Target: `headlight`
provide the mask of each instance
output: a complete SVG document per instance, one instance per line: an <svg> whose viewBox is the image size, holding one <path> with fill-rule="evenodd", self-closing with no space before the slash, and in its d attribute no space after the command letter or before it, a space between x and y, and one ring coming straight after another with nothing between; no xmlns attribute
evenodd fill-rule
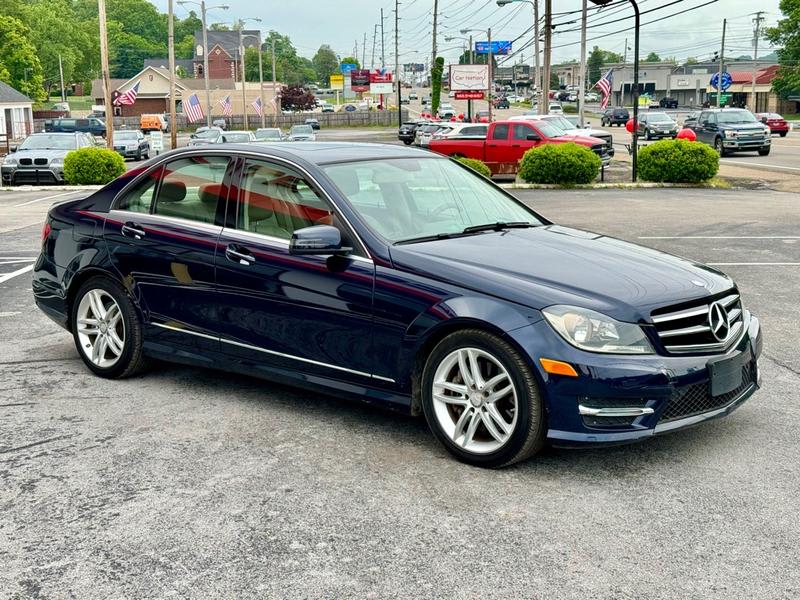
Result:
<svg viewBox="0 0 800 600"><path fill-rule="evenodd" d="M723 135L726 137L733 138L737 137L738 133L738 132L732 130L728 130L723 132Z"/></svg>
<svg viewBox="0 0 800 600"><path fill-rule="evenodd" d="M2 165L7 166L13 166L17 165L17 159L14 157L10 156L6 156L2 161Z"/></svg>
<svg viewBox="0 0 800 600"><path fill-rule="evenodd" d="M653 350L642 328L635 324L621 322L592 310L571 306L557 305L546 308L542 311L550 325L570 344L580 349L595 352L621 354L652 354Z"/></svg>
<svg viewBox="0 0 800 600"><path fill-rule="evenodd" d="M771 129L769 127L765 127L764 130L764 134L769 136L770 134L771 136Z"/></svg>
<svg viewBox="0 0 800 600"><path fill-rule="evenodd" d="M54 159L50 162L50 166L53 168L63 168L64 164L64 160L62 159Z"/></svg>

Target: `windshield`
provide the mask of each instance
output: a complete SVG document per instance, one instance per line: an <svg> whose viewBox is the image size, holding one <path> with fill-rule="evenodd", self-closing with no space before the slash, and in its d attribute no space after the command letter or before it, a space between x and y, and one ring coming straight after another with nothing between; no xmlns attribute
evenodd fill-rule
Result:
<svg viewBox="0 0 800 600"><path fill-rule="evenodd" d="M71 135L60 136L58 135L31 135L20 144L19 150L28 150L63 149L68 150L75 149L77 145L75 136Z"/></svg>
<svg viewBox="0 0 800 600"><path fill-rule="evenodd" d="M138 136L136 132L128 131L130 132L114 132L114 140L136 140Z"/></svg>
<svg viewBox="0 0 800 600"><path fill-rule="evenodd" d="M717 114L718 123L730 124L753 123L758 121L751 112L743 110L737 111L722 111Z"/></svg>
<svg viewBox="0 0 800 600"><path fill-rule="evenodd" d="M408 241L423 237L461 233L467 227L497 223L527 223L538 225L543 223L533 212L497 188L486 179L450 160L424 157L356 162L330 165L323 168L368 225L390 242Z"/></svg>
<svg viewBox="0 0 800 600"><path fill-rule="evenodd" d="M259 139L279 139L281 136L280 131L276 129L266 129L264 130L258 130L256 133L256 137Z"/></svg>
<svg viewBox="0 0 800 600"><path fill-rule="evenodd" d="M576 128L565 118L561 117L552 118L548 117L547 119L544 119L546 122L555 126L564 131L570 131Z"/></svg>
<svg viewBox="0 0 800 600"><path fill-rule="evenodd" d="M220 134L220 132L216 130L206 130L196 134L196 138L205 139L212 139L217 138Z"/></svg>
<svg viewBox="0 0 800 600"><path fill-rule="evenodd" d="M250 141L250 137L249 133L228 133L224 136L226 142L245 142Z"/></svg>
<svg viewBox="0 0 800 600"><path fill-rule="evenodd" d="M671 123L672 119L668 115L664 113L650 113L647 117L647 122L658 123Z"/></svg>
<svg viewBox="0 0 800 600"><path fill-rule="evenodd" d="M536 123L536 126L543 135L548 138L561 136L565 134L564 130L546 121L540 121Z"/></svg>
<svg viewBox="0 0 800 600"><path fill-rule="evenodd" d="M309 125L298 125L292 127L290 133L293 135L309 135L313 133L312 127Z"/></svg>

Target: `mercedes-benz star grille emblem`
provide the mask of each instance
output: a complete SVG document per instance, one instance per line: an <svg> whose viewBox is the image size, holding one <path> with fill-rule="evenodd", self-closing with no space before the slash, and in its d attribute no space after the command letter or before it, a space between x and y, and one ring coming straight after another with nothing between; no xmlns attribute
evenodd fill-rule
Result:
<svg viewBox="0 0 800 600"><path fill-rule="evenodd" d="M727 339L730 331L730 325L728 312L720 302L715 302L710 305L708 313L708 324L714 337L721 342Z"/></svg>

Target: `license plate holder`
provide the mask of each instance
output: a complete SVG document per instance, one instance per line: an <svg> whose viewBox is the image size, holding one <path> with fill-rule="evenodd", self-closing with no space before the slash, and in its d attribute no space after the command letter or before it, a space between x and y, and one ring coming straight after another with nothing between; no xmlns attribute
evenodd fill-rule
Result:
<svg viewBox="0 0 800 600"><path fill-rule="evenodd" d="M749 344L746 349L729 357L714 359L707 361L707 367L709 372L710 382L710 390L711 396L719 396L735 390L742 385L742 371L744 366L752 360L752 353Z"/></svg>

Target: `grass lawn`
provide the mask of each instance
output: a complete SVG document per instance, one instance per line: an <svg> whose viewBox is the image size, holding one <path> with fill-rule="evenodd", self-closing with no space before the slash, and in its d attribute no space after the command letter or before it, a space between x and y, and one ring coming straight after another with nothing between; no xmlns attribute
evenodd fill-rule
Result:
<svg viewBox="0 0 800 600"><path fill-rule="evenodd" d="M91 110L91 106L94 104L94 100L89 96L67 96L66 99L70 106L71 110ZM47 110L56 103L61 102L61 96L51 96L47 101L35 103L34 110Z"/></svg>

